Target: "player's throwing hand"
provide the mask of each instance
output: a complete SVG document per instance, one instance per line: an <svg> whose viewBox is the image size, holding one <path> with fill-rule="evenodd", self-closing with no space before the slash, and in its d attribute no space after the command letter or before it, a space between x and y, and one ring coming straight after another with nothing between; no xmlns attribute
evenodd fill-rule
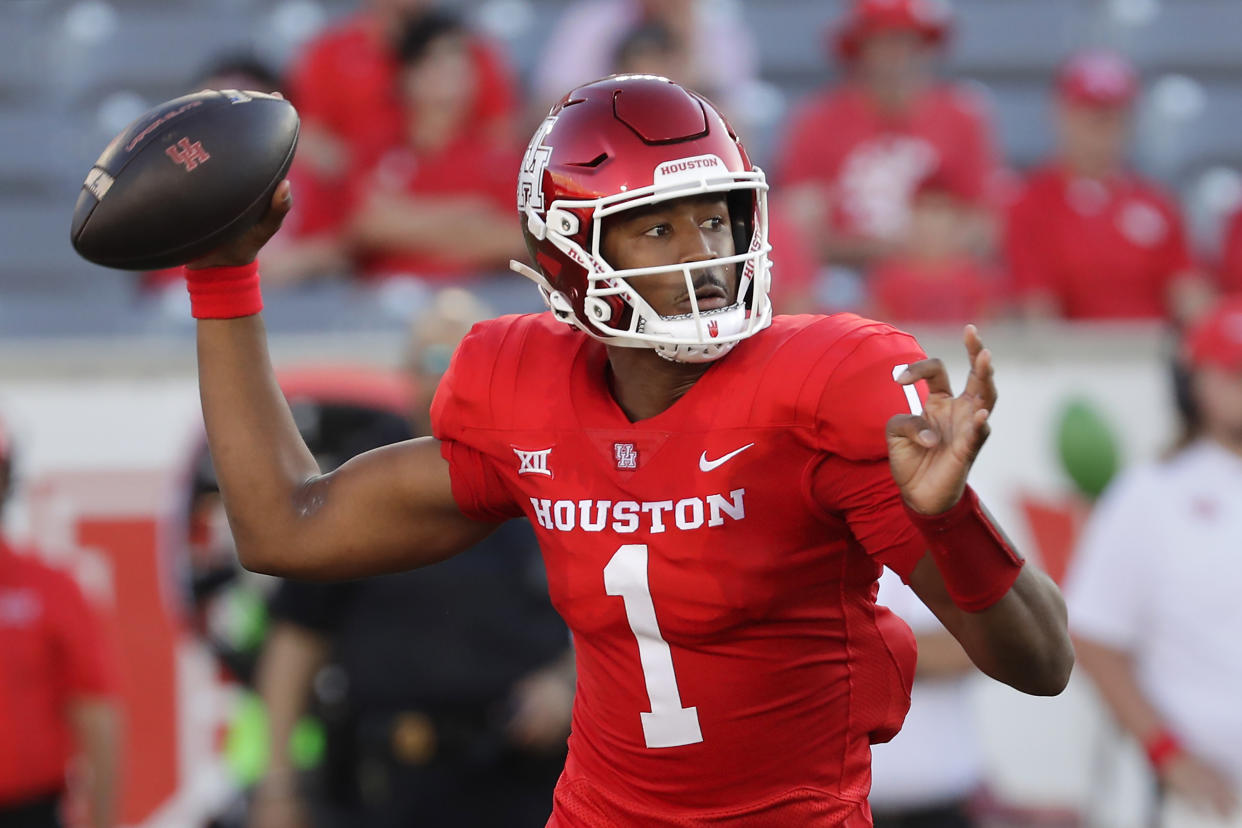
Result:
<svg viewBox="0 0 1242 828"><path fill-rule="evenodd" d="M945 512L958 502L964 491L969 469L990 432L988 420L997 400L990 350L985 349L975 325L967 325L963 339L972 365L964 392L954 398L946 369L940 359L928 359L913 364L896 379L901 385L909 385L919 380L926 380L929 392L921 414L894 415L887 423L887 441L892 474L907 504L916 511L929 515Z"/></svg>
<svg viewBox="0 0 1242 828"><path fill-rule="evenodd" d="M292 207L291 184L285 179L274 191L268 211L257 223L235 238L203 257L186 265L193 270L215 267L236 267L246 265L254 261L260 250L278 230Z"/></svg>

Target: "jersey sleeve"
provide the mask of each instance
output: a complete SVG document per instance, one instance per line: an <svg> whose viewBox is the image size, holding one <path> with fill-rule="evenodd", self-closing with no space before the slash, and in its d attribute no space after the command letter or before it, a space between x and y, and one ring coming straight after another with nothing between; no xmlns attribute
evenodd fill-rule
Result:
<svg viewBox="0 0 1242 828"><path fill-rule="evenodd" d="M833 518L842 520L867 554L906 580L926 550L924 540L908 519L889 466L886 436L887 421L895 414L910 413L915 402L920 406L926 392L922 382L909 391L893 379L904 367L927 357L915 338L886 324L858 320L852 330L834 343L811 372L809 384L815 395L813 439L822 456L809 477L809 497L814 507Z"/></svg>
<svg viewBox="0 0 1242 828"><path fill-rule="evenodd" d="M829 515L845 522L854 538L872 559L894 571L904 581L908 581L915 567L926 553L926 543L907 516L896 484L892 477L887 459L854 461L834 455L825 455L811 475L810 494L816 506Z"/></svg>
<svg viewBox="0 0 1242 828"><path fill-rule="evenodd" d="M1156 535L1148 520L1157 519L1162 510L1144 495L1146 474L1139 472L1120 478L1096 505L1077 547L1067 578L1065 595L1069 612L1071 630L1076 634L1104 645L1125 651L1134 649L1144 639L1144 620L1150 609L1148 576L1157 570L1147 564L1158 551L1152 546Z"/></svg>
<svg viewBox="0 0 1242 828"><path fill-rule="evenodd" d="M88 603L75 581L68 574L53 572L47 583L47 599L54 608L56 642L66 687L73 695L96 696L107 696L116 693L119 676L115 644L104 622Z"/></svg>
<svg viewBox="0 0 1242 828"><path fill-rule="evenodd" d="M913 336L880 322L859 327L849 338L844 338L814 371L822 383L814 418L816 432L822 449L846 459L857 460L887 459L886 429L888 420L896 414L908 414L919 408L926 395L925 382L908 387L897 383L895 377L909 365L927 358L926 354Z"/></svg>
<svg viewBox="0 0 1242 828"><path fill-rule="evenodd" d="M492 320L475 326L460 344L436 392L431 409L432 433L441 443L441 454L449 464L453 496L461 512L471 519L493 523L520 516L522 511L496 468L495 459L498 449L493 421L495 410L491 384L499 342L495 330L504 320Z"/></svg>

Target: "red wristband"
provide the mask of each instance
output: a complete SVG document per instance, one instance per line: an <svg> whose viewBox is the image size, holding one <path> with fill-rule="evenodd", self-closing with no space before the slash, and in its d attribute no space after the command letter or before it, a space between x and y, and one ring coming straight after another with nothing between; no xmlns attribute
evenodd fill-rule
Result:
<svg viewBox="0 0 1242 828"><path fill-rule="evenodd" d="M995 525L972 489L968 485L958 503L946 512L936 515L924 515L905 505L908 516L928 543L933 558L941 574L950 597L958 607L969 612L977 612L992 606L1004 596L1017 578L1025 562Z"/></svg>
<svg viewBox="0 0 1242 828"><path fill-rule="evenodd" d="M196 319L229 319L258 314L263 307L257 261L245 265L233 267L218 267L197 269L183 268L191 303L192 316Z"/></svg>
<svg viewBox="0 0 1242 828"><path fill-rule="evenodd" d="M1183 748L1177 737L1166 728L1162 728L1144 741L1143 748L1153 769L1160 771L1173 759L1182 754Z"/></svg>

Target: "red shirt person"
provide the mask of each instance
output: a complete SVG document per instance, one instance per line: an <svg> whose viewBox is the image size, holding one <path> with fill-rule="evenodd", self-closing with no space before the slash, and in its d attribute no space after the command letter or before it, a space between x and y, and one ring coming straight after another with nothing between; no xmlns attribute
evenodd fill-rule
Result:
<svg viewBox="0 0 1242 828"><path fill-rule="evenodd" d="M297 106L304 125L298 153L338 201L343 198L347 177L374 164L386 150L405 139L407 123L400 80L401 66L397 46L407 26L430 12L428 0L368 0L365 10L320 34L294 63L289 79L290 100ZM495 137L508 137L516 102L514 79L498 47L475 34L468 35L466 47L478 87L469 116L478 129Z"/></svg>
<svg viewBox="0 0 1242 828"><path fill-rule="evenodd" d="M969 322L979 322L999 312L1002 300L1002 280L997 272L974 256L968 248L966 211L968 202L952 178L945 178L933 172L919 184L912 199L911 218L900 253L879 261L869 278L873 312L876 317L899 323L931 323L960 325Z"/></svg>
<svg viewBox="0 0 1242 828"><path fill-rule="evenodd" d="M850 315L771 318L765 181L718 109L662 77L618 77L571 90L537 130L519 167L517 200L532 264L513 263L540 288L550 312L481 322L462 343L432 405L433 436L356 457L328 476L318 475L271 376L251 287L229 296L230 308L196 303L205 418L217 471L244 566L288 576L338 578L430 563L456 553L509 517L526 516L540 537L552 601L574 633L578 681L567 763L552 804L551 826L770 824L870 826L868 744L892 736L908 703L911 634L875 603L876 578L883 564L901 573L986 672L1026 692L1060 693L1073 658L1056 586L1016 556L964 481L996 399L989 354L971 329L965 337L973 371L964 394L953 397L945 371L904 332ZM218 267L244 265L288 209L282 192L255 237L220 250L188 272L192 285L220 286Z"/></svg>
<svg viewBox="0 0 1242 828"><path fill-rule="evenodd" d="M1072 57L1060 71L1055 89L1059 145L1057 156L1028 176L1010 210L1007 223L1006 260L1018 299L1026 316L1055 316L1071 319L1155 319L1182 315L1182 306L1204 283L1194 272L1179 210L1173 200L1156 185L1127 168L1124 163L1131 105L1138 91L1137 75L1122 57L1108 52L1087 52Z"/></svg>
<svg viewBox="0 0 1242 828"><path fill-rule="evenodd" d="M469 33L455 17L433 11L410 24L398 46L402 62L399 79L407 121L401 142L388 148L376 165L353 182L351 200L354 205L346 234L357 255L359 271L366 278L409 276L435 281L456 279L488 271L502 271L511 257L521 254L521 237L511 217L519 154L481 127L474 115L480 83L471 58Z"/></svg>
<svg viewBox="0 0 1242 828"><path fill-rule="evenodd" d="M97 617L70 576L39 561L34 555L18 553L0 537L0 824L58 827L60 802L67 785L66 772L71 759L80 755L86 760L88 791L84 799L92 826L114 825L117 803L118 721L113 699L118 678L114 651ZM6 439L0 424L0 506L7 494L10 465Z"/></svg>
<svg viewBox="0 0 1242 828"><path fill-rule="evenodd" d="M957 178L956 187L980 203L988 196L996 165L992 134L978 97L957 86L936 80L930 62L949 36L949 21L942 5L914 0L857 0L836 31L836 50L848 73L844 83L818 93L802 106L787 126L788 139L777 160L778 177L786 189L784 199L802 220L806 237L822 239L820 256L831 264L864 270L895 248L908 221L910 197L917 183L935 169Z"/></svg>

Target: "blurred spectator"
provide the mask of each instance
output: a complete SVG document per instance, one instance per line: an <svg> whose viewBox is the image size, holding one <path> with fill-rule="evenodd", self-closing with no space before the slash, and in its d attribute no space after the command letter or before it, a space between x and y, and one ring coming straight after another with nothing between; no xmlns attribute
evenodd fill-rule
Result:
<svg viewBox="0 0 1242 828"><path fill-rule="evenodd" d="M1090 51L1072 56L1062 67L1056 81L1057 156L1030 174L1010 211L1006 242L1008 264L1024 314L1031 318L1062 317L1068 319L1131 319L1188 318L1205 303L1207 284L1192 265L1179 210L1175 202L1156 185L1128 169L1125 162L1131 122L1131 106L1138 92L1138 79L1131 64L1114 53Z"/></svg>
<svg viewBox="0 0 1242 828"><path fill-rule="evenodd" d="M988 318L999 310L1001 281L998 275L979 261L968 249L968 198L957 187L957 182L933 172L918 185L912 197L911 217L900 252L879 262L870 277L874 317L896 323L938 323L959 325Z"/></svg>
<svg viewBox="0 0 1242 828"><path fill-rule="evenodd" d="M1220 287L1226 293L1232 295L1242 295L1242 208L1240 208L1230 217L1224 240L1222 262L1220 277Z"/></svg>
<svg viewBox="0 0 1242 828"><path fill-rule="evenodd" d="M519 228L512 216L520 154L481 129L475 115L479 81L470 50L470 34L461 22L448 14L435 12L422 16L406 30L398 48L403 66L398 76L408 119L402 144L383 155L375 167L355 182L355 209L349 224L349 237L358 254L363 277L414 276L432 281L458 278L486 271L503 272L509 260L526 254Z"/></svg>
<svg viewBox="0 0 1242 828"><path fill-rule="evenodd" d="M410 24L429 14L433 14L434 0L365 0L362 11L321 33L295 62L289 77L290 97L303 119L298 154L339 200L351 171L371 166L385 150L406 139L409 118L403 107L399 45ZM494 137L508 139L515 102L514 80L499 47L472 32L466 38L466 49L477 87L468 116L473 128Z"/></svg>
<svg viewBox="0 0 1242 828"><path fill-rule="evenodd" d="M282 583L271 606L276 622L261 664L258 685L269 710L272 749L270 769L256 795L252 826L296 825L308 809L333 816L324 823L346 826L460 826L510 828L545 825L551 811L552 791L564 761L574 687L573 662L568 633L548 600L540 554L528 524L512 521L469 552L422 570L343 584ZM428 433L430 399L457 343L483 311L464 290L443 291L415 327L408 361L418 396L409 422L415 433ZM306 800L296 794L287 740L311 689L335 684L337 699L324 706L329 735L327 777ZM327 664L336 664L334 681L315 681Z"/></svg>
<svg viewBox="0 0 1242 828"><path fill-rule="evenodd" d="M1174 453L1162 462L1128 472L1111 485L1091 517L1073 563L1066 592L1079 660L1120 725L1143 746L1166 796L1160 826L1242 824L1242 713L1237 694L1242 685L1242 554L1242 316L1242 298L1220 304L1197 324L1185 341L1184 356L1190 379L1185 435ZM1212 813L1235 820L1226 824L1205 817ZM1197 809L1204 814L1200 822L1188 815Z"/></svg>
<svg viewBox="0 0 1242 828"><path fill-rule="evenodd" d="M690 76L692 59L686 44L669 28L659 21L644 21L624 35L617 46L612 64L611 72L619 74L653 74L673 79Z"/></svg>
<svg viewBox="0 0 1242 828"><path fill-rule="evenodd" d="M843 83L819 93L801 107L788 125L786 143L777 161L777 177L784 189L783 201L808 238L819 240L817 254L827 264L860 273L897 250L908 222L910 197L918 182L934 169L955 180L955 189L968 196L971 204L983 204L997 169L987 116L976 97L962 88L937 80L932 63L951 34L947 7L933 0L857 0L835 28L834 51L847 72ZM989 213L979 209L972 214L972 247L987 247Z"/></svg>
<svg viewBox="0 0 1242 828"><path fill-rule="evenodd" d="M886 569L880 579L877 603L888 607L910 626L916 635L918 658L910 709L900 733L889 743L872 745L872 786L870 796L875 828L967 828L975 823L970 814L970 802L982 787L984 761L969 694L969 677L980 675L958 642L897 575Z"/></svg>
<svg viewBox="0 0 1242 828"><path fill-rule="evenodd" d="M116 824L119 793L120 747L120 714L115 698L119 676L115 648L72 577L39 561L36 555L18 553L0 536L0 826L19 828L58 828L69 777L82 782L82 794L89 828L108 828ZM7 498L12 481L12 450L3 427L0 423L0 512ZM72 761L76 766L67 778Z"/></svg>
<svg viewBox="0 0 1242 828"><path fill-rule="evenodd" d="M340 212L330 192L316 192L323 182L309 173L300 151L287 175L297 195L295 208L285 221L276 237L260 253L264 284L272 287L297 283L320 277L340 275L347 272L350 264L339 234ZM251 54L241 52L220 56L209 63L190 87L194 91L202 89L232 89L282 94L282 85L275 72ZM147 291L169 289L184 293L184 280L180 267L143 273L141 286Z"/></svg>
<svg viewBox="0 0 1242 828"><path fill-rule="evenodd" d="M581 84L606 76L626 53L620 46L653 25L678 44L686 59L664 66L675 73L666 76L718 102L730 116L740 119L745 115L744 99L756 80L757 58L753 38L736 12L720 0L579 0L566 10L542 49L533 77L533 105L540 117L568 91ZM628 45L630 51L641 47L641 43Z"/></svg>

